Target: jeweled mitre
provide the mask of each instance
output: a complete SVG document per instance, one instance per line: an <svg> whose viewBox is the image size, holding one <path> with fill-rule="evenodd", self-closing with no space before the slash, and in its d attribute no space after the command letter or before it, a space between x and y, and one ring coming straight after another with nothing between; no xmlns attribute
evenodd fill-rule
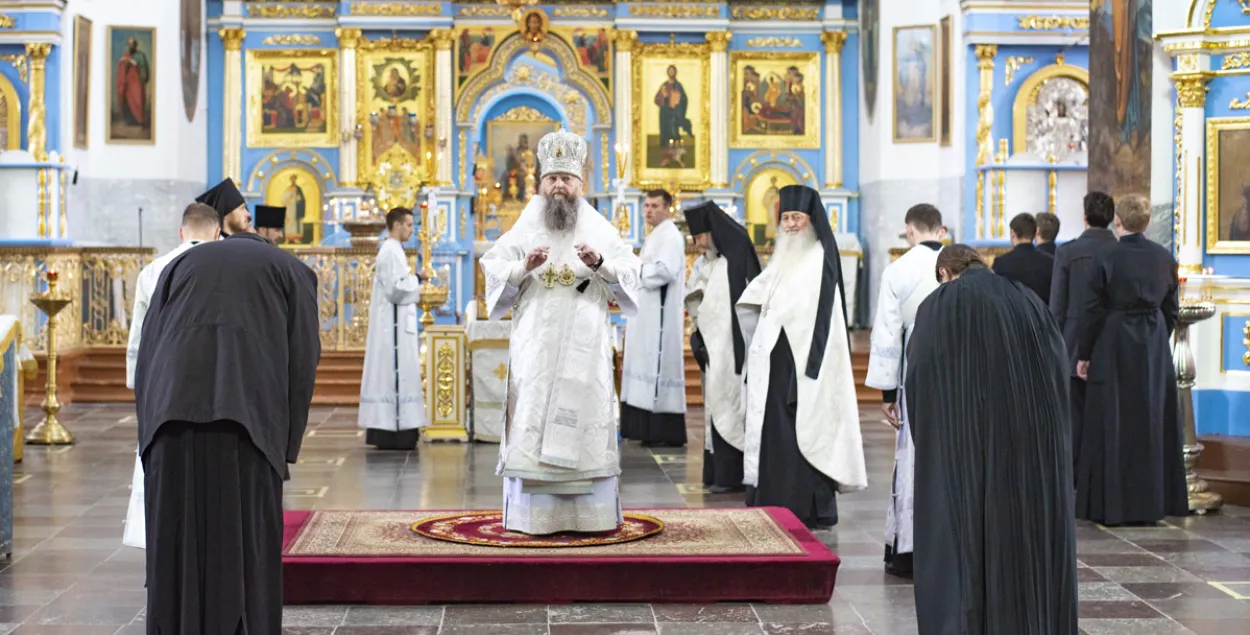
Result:
<svg viewBox="0 0 1250 635"><path fill-rule="evenodd" d="M582 179L588 152L588 144L583 138L575 134L562 130L545 135L539 142L537 148L537 157L542 169L542 175L557 173L571 174Z"/></svg>

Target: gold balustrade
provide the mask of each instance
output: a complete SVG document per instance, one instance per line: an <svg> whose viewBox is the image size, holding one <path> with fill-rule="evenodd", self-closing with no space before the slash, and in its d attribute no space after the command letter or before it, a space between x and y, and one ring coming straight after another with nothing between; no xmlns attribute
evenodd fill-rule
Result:
<svg viewBox="0 0 1250 635"><path fill-rule="evenodd" d="M291 251L313 270L319 279L318 301L321 330L321 343L323 351L351 351L364 349L368 335L370 301L377 250L373 248L349 248L315 247ZM416 250L406 250L410 265L415 271L417 254Z"/></svg>

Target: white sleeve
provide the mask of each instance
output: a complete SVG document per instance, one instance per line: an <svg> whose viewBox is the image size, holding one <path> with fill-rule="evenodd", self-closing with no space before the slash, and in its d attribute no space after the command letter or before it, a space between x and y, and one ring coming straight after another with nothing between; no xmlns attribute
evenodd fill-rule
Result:
<svg viewBox="0 0 1250 635"><path fill-rule="evenodd" d="M146 268L141 271L136 283L136 289L126 351L126 385L128 389L135 390L135 373L143 323L150 303L151 290L145 283Z"/></svg>
<svg viewBox="0 0 1250 635"><path fill-rule="evenodd" d="M383 291L386 301L395 305L408 305L418 303L420 281L418 277L409 273L402 250L398 256L392 251L385 249L379 253L376 263L375 273Z"/></svg>
<svg viewBox="0 0 1250 635"><path fill-rule="evenodd" d="M485 278L487 315L479 318L494 320L502 319L511 309L514 302L529 279L525 267L525 251L512 234L508 233L501 237L479 260Z"/></svg>
<svg viewBox="0 0 1250 635"><path fill-rule="evenodd" d="M871 336L869 365L865 385L881 390L894 390L899 387L901 363L903 351L903 328L900 302L891 272L887 270L884 275L880 289Z"/></svg>

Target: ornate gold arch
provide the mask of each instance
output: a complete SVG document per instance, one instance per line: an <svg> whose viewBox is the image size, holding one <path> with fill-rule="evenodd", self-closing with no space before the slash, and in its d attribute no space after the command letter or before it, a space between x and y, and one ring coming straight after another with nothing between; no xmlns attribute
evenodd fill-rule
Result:
<svg viewBox="0 0 1250 635"><path fill-rule="evenodd" d="M1089 91L1089 71L1076 66L1064 63L1056 63L1039 69L1025 79L1016 95L1012 108L1013 142L1012 146L1015 152L1023 151L1027 146L1027 109L1036 103L1042 87L1047 80L1059 77L1067 77L1077 81L1085 86L1087 95Z"/></svg>
<svg viewBox="0 0 1250 635"><path fill-rule="evenodd" d="M491 86L504 81L510 63L517 54L530 50L530 43L515 32L498 46L491 58L490 66L472 78L461 93L456 108L456 119L459 125L471 125L474 106ZM611 119L611 109L609 96L599 80L582 70L572 48L558 34L548 33L540 45L540 50L553 55L560 64L564 79L590 100L598 123L609 123Z"/></svg>
<svg viewBox="0 0 1250 635"><path fill-rule="evenodd" d="M1216 0L1191 0L1187 16L1187 27L1191 29L1209 29L1211 25L1212 17L1216 2ZM1197 11L1200 5L1203 7L1200 24Z"/></svg>
<svg viewBox="0 0 1250 635"><path fill-rule="evenodd" d="M750 154L740 162L731 181L743 187L752 180L760 172L766 169L782 169L789 172L801 183L815 189L819 189L814 170L803 158L793 152L777 150L763 150Z"/></svg>
<svg viewBox="0 0 1250 635"><path fill-rule="evenodd" d="M3 99L3 109L0 113L0 117L3 117L3 124L7 133L8 141L8 147L0 147L0 151L21 149L21 106L19 96L13 84L4 76L0 74L0 95Z"/></svg>

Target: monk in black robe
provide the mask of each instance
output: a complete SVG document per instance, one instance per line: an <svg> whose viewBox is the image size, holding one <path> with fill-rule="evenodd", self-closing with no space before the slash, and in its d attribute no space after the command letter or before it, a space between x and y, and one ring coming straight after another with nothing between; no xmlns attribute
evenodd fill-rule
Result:
<svg viewBox="0 0 1250 635"><path fill-rule="evenodd" d="M908 414L915 445L915 527L914 554L915 598L920 635L1075 635L1078 631L1075 539L1066 357L1063 340L1044 303L1027 288L992 273L971 246L953 245L941 251L937 264L941 285L920 306L909 352L906 385Z"/></svg>
<svg viewBox="0 0 1250 635"><path fill-rule="evenodd" d="M1168 516L1185 516L1188 512L1176 379L1169 341L1179 316L1177 263L1167 249L1146 239L1142 233L1149 226L1151 210L1148 201L1142 196L1128 196L1117 205L1114 224L1121 241L1101 251L1096 257L1082 314L1077 374L1087 381L1086 409L1076 473L1076 517L1106 525L1153 524Z"/></svg>
<svg viewBox="0 0 1250 635"><path fill-rule="evenodd" d="M162 273L144 322L135 383L140 449L145 475L148 602L146 621L148 635L223 635L280 633L282 615L282 483L298 455L307 420L320 353L316 274L299 260L251 232L237 232L225 240L203 244L172 261Z"/></svg>

